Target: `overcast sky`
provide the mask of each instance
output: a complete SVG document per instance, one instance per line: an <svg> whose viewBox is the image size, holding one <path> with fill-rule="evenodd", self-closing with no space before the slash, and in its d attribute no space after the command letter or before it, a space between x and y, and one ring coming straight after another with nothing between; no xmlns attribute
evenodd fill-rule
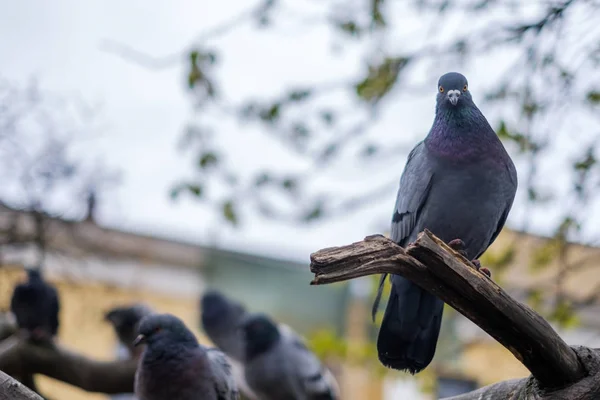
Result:
<svg viewBox="0 0 600 400"><path fill-rule="evenodd" d="M171 185L180 177L189 175L194 162L177 151L176 146L185 125L192 119L193 111L189 95L186 91L183 62L161 70L146 69L100 49L104 40L117 40L134 48L157 56L173 54L194 41L199 34L252 4L246 0L149 2L145 1L60 1L49 2L1 2L0 9L0 77L23 85L32 76L36 76L42 87L68 97L81 98L102 108L102 119L108 124L101 136L87 147L90 158L101 155L107 164L123 170L123 183L103 198L99 222L109 226L208 244L216 237L207 229L214 224L214 217L198 203L187 201L172 203L168 195ZM336 77L351 78L363 71L360 46L347 47L341 55L331 57L331 49L336 40L330 29L324 25L305 30L288 26L277 35L257 31L246 24L212 43L221 49L220 76L227 77L224 87L230 96L242 98L255 93L276 94L293 82L324 82ZM240 231L226 228L219 233L218 245L307 261L309 253L323 247L356 241L385 227L395 200L395 187L379 200L351 216L306 227L290 227L252 217ZM409 148L429 129L433 116L436 82L423 82L431 87L431 96L412 97L410 93L395 97L394 104L386 106L371 133L385 143L385 137L402 138ZM241 136L237 124L223 124L224 135L236 135L230 150L244 168L252 168L252 159L243 156L248 151L262 151L270 165L294 162L258 132L250 130ZM497 55L459 70L467 75L475 100L490 81L487 77L500 73L507 57ZM422 29L424 21L403 13L394 27L397 36L390 35L391 46L409 46L419 41L418 32L412 42L396 43L392 41ZM328 178L331 184L356 185L364 181L360 163L351 163ZM378 168L372 179L382 182L399 178L407 153L399 153L396 164ZM518 227L522 213L522 202L518 199L509 222ZM533 226L542 233L551 226L549 218L537 218ZM493 111L482 108L488 119L494 120Z"/></svg>

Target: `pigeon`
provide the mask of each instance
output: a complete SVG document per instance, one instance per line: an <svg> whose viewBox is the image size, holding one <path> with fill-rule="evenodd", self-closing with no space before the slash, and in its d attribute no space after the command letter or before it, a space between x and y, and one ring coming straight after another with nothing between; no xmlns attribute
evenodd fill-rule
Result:
<svg viewBox="0 0 600 400"><path fill-rule="evenodd" d="M154 314L144 317L141 321L139 327L139 334L134 341L135 346L145 342L146 346L139 361L135 377L135 394L141 400L239 400L239 395L236 384L231 374L231 368L224 354L216 348L208 348L200 345L194 335L179 318L171 314Z"/></svg>
<svg viewBox="0 0 600 400"><path fill-rule="evenodd" d="M139 347L134 347L133 342L137 335L139 322L144 317L155 312L145 304L138 303L133 305L116 307L111 309L105 314L104 319L111 323L120 342L128 349L130 357L136 357L142 352L136 349L142 349Z"/></svg>
<svg viewBox="0 0 600 400"><path fill-rule="evenodd" d="M203 330L211 341L222 351L231 358L239 362L243 361L243 355L244 349L241 334L238 328L240 323L247 314L245 307L240 303L227 297L219 291L215 290L209 290L204 293L200 301L201 323Z"/></svg>
<svg viewBox="0 0 600 400"><path fill-rule="evenodd" d="M319 360L296 335L283 334L274 321L264 314L249 314L240 325L245 339L245 350L244 373L247 383L260 400L336 400L340 399L338 387L332 385L326 376L327 372Z"/></svg>
<svg viewBox="0 0 600 400"><path fill-rule="evenodd" d="M239 326L241 322L247 314L245 307L240 303L227 297L218 290L208 290L201 296L200 303L200 319L202 328L210 340L224 353L228 356L232 368L232 372L241 393L250 400L259 400L257 396L250 388L246 382L244 377L243 360L244 352L243 339Z"/></svg>
<svg viewBox="0 0 600 400"><path fill-rule="evenodd" d="M440 77L437 88L437 100L434 122L426 138L417 144L410 153L401 178L391 224L391 240L404 247L416 240L418 234L427 229L471 260L480 269L478 259L495 240L503 227L513 203L517 187L516 169L508 153L482 113L473 101L466 78L461 73L451 72ZM442 300L401 276L391 275L391 290L378 336L377 347L379 360L386 367L415 374L427 367L433 359L440 329L444 304ZM374 320L387 274L383 274L371 314ZM480 268L488 275L487 269Z"/></svg>
<svg viewBox="0 0 600 400"><path fill-rule="evenodd" d="M35 342L45 342L52 341L58 332L59 324L59 313L60 307L58 294L56 288L45 281L40 268L32 268L27 270L28 280L16 286L12 295L10 307L15 318L20 331L27 338Z"/></svg>
<svg viewBox="0 0 600 400"><path fill-rule="evenodd" d="M245 397L251 400L259 400L257 394L252 391L245 379L243 366L245 349L244 338L240 329L241 324L250 314L242 304L228 297L218 290L209 290L204 293L200 301L202 328L210 340L229 357L233 373L239 388ZM293 341L304 343L302 338L286 324L279 323L278 328L282 336L288 337ZM339 388L335 378L329 369L325 369L324 372L327 382L339 398Z"/></svg>

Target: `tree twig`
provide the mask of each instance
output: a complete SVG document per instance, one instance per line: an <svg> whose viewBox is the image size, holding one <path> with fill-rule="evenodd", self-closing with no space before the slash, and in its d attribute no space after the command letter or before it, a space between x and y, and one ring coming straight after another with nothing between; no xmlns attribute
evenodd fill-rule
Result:
<svg viewBox="0 0 600 400"><path fill-rule="evenodd" d="M311 271L316 274L312 284L325 284L378 273L390 273L401 275L437 296L456 309L488 333L510 351L533 374L541 388L554 388L566 386L581 379L585 372L575 353L541 316L528 307L511 298L505 291L484 275L476 270L470 262L449 247L429 231L421 233L416 241L405 250L390 240L380 235L370 236L363 241L347 246L324 249L311 254Z"/></svg>
<svg viewBox="0 0 600 400"><path fill-rule="evenodd" d="M136 368L136 361L131 359L115 361L100 361L94 360L68 350L59 345L52 345L44 346L31 344L14 336L0 343L0 369L9 375L24 376L36 374L42 374L80 388L89 392L95 392L108 394L133 393L134 379Z"/></svg>

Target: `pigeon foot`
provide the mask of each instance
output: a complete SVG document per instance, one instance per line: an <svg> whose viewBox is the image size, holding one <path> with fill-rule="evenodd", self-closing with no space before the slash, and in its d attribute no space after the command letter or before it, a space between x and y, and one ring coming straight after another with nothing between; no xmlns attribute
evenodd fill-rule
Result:
<svg viewBox="0 0 600 400"><path fill-rule="evenodd" d="M460 239L454 239L448 242L448 246L466 258L467 258L465 247L465 242ZM491 279L491 272L487 267L482 267L480 261L476 259L470 261L474 264L476 270L481 272Z"/></svg>
<svg viewBox="0 0 600 400"><path fill-rule="evenodd" d="M450 247L466 258L466 252L465 248L466 246L464 242L460 239L454 239L449 242L448 243L449 248Z"/></svg>
<svg viewBox="0 0 600 400"><path fill-rule="evenodd" d="M480 261L476 259L475 259L471 261L472 263L476 268L479 271L486 275L487 275L487 277L491 279L491 272L488 268L484 267L482 267Z"/></svg>

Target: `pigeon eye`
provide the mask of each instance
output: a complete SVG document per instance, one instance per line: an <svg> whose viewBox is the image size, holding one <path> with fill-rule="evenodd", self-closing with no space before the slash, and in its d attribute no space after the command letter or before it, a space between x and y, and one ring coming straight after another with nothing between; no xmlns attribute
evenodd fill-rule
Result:
<svg viewBox="0 0 600 400"><path fill-rule="evenodd" d="M441 86L439 86L439 89L440 93L444 93L444 88Z"/></svg>
<svg viewBox="0 0 600 400"><path fill-rule="evenodd" d="M465 84L463 88L463 92L466 92L468 89L468 85Z"/></svg>
<svg viewBox="0 0 600 400"><path fill-rule="evenodd" d="M154 333L157 333L161 331L162 329L163 328L159 326L155 328L154 329Z"/></svg>

